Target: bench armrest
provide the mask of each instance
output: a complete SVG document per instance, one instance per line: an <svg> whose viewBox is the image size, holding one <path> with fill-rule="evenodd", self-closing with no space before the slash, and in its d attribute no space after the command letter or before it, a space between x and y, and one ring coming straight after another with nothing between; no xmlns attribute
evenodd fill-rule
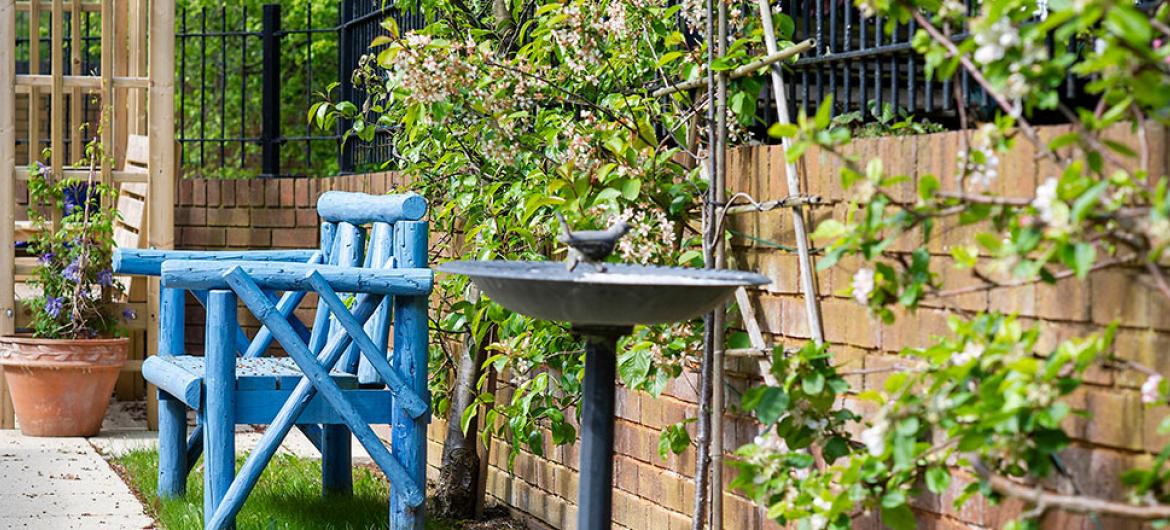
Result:
<svg viewBox="0 0 1170 530"><path fill-rule="evenodd" d="M399 296L428 296L433 286L433 270L424 268L365 268L345 266L282 262L169 260L163 264L161 278L163 287L193 290L231 289L227 275L237 269L244 271L261 289L287 291L314 291L311 276L321 276L336 292L359 293Z"/></svg>
<svg viewBox="0 0 1170 530"><path fill-rule="evenodd" d="M169 260L204 261L239 261L308 263L321 251L314 249L280 250L236 251L153 250L143 249L116 249L113 258L113 269L115 273L133 275L160 276L163 262Z"/></svg>

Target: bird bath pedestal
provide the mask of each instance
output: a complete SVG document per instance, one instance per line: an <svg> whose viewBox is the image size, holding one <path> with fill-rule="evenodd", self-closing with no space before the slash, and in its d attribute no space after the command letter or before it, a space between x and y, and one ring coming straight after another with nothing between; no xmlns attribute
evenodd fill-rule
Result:
<svg viewBox="0 0 1170 530"><path fill-rule="evenodd" d="M438 266L439 271L469 276L482 292L506 308L539 319L570 322L574 332L585 340L585 375L583 384L577 529L582 530L603 530L611 527L616 363L616 346L619 338L629 333L634 324L656 324L689 320L712 310L724 302L740 287L770 283L769 279L758 274L729 270L696 269L604 264L604 270L595 263L584 262L571 269L561 262L460 261Z"/></svg>

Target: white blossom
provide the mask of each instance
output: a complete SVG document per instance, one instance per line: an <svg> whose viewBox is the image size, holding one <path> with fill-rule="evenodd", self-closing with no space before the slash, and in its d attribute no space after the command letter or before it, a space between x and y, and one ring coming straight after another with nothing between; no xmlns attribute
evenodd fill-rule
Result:
<svg viewBox="0 0 1170 530"><path fill-rule="evenodd" d="M862 268L855 273L852 280L852 295L861 305L867 305L869 296L874 289L875 281L875 274L873 270L868 268Z"/></svg>
<svg viewBox="0 0 1170 530"><path fill-rule="evenodd" d="M983 24L977 25L974 36L974 41L978 47L975 52L973 58L978 63L984 65L1003 59L1006 54L1007 50L1020 44L1020 40L1017 29L1013 26L1009 18L999 18L989 25Z"/></svg>
<svg viewBox="0 0 1170 530"><path fill-rule="evenodd" d="M1059 201L1057 194L1058 179L1050 177L1037 187L1035 197L1031 204L1038 212L1042 221L1048 224L1052 224L1056 221L1055 210L1055 206Z"/></svg>
<svg viewBox="0 0 1170 530"><path fill-rule="evenodd" d="M810 517L809 522L811 528L815 530L820 530L826 527L828 521L827 517L821 514L815 514Z"/></svg>
<svg viewBox="0 0 1170 530"><path fill-rule="evenodd" d="M886 420L883 418L877 421L873 426L863 431L860 435L860 439L871 455L877 457L883 455L886 449L885 440L886 432L889 426Z"/></svg>
<svg viewBox="0 0 1170 530"><path fill-rule="evenodd" d="M1143 403L1150 404L1160 401L1161 397L1160 385L1163 379L1161 375L1155 374L1151 374L1143 384L1141 388L1141 398Z"/></svg>
<svg viewBox="0 0 1170 530"><path fill-rule="evenodd" d="M960 353L952 357L952 362L956 365L964 365L973 360L979 359L983 355L985 348L983 344L975 342L968 342Z"/></svg>

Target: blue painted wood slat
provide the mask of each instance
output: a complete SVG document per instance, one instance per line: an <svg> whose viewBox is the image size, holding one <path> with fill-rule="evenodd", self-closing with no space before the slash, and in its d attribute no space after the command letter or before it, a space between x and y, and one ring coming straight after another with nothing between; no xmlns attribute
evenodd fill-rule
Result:
<svg viewBox="0 0 1170 530"><path fill-rule="evenodd" d="M428 323L427 312L428 296L399 296L394 299L394 365L406 378L412 389L420 396L427 396ZM429 421L429 416L413 417L396 401L393 411L392 445L394 453L406 466L411 480L425 484L426 464L426 425ZM424 222L400 222L395 226L394 255L399 266L408 268L427 267L428 224ZM401 495L392 494L390 500L389 527L396 530L424 530L424 506L404 503ZM392 481L390 487L393 494L400 486Z"/></svg>
<svg viewBox="0 0 1170 530"><path fill-rule="evenodd" d="M402 221L417 221L426 214L427 206L425 199L416 193L388 195L372 195L361 193L331 191L323 194L319 197L317 204L318 213L321 219L331 221L343 221L358 225L380 222L393 224Z"/></svg>
<svg viewBox="0 0 1170 530"><path fill-rule="evenodd" d="M236 357L233 345L232 331L237 326L237 312L236 295L230 291L215 290L209 293L205 348L206 372L204 382L208 397L204 409L205 424L204 447L204 508L205 520L210 520L224 497L234 477L235 465L235 446L234 442L235 426L234 412L235 406L235 365ZM229 528L234 526L234 520L224 520L213 528Z"/></svg>
<svg viewBox="0 0 1170 530"><path fill-rule="evenodd" d="M168 261L163 265L162 280L164 287L198 290L225 289L229 287L225 275L234 268L241 268L260 288L298 291L309 290L308 273L317 272L323 275L338 292L357 292L387 295L428 295L433 283L433 271L425 268L369 269L324 265L312 265L300 263L216 262L184 261Z"/></svg>
<svg viewBox="0 0 1170 530"><path fill-rule="evenodd" d="M163 261L172 260L238 261L242 260L264 262L306 262L317 250L311 249L283 250L237 251L156 250L146 249L120 249L115 250L112 261L112 266L115 273L136 275L159 276Z"/></svg>

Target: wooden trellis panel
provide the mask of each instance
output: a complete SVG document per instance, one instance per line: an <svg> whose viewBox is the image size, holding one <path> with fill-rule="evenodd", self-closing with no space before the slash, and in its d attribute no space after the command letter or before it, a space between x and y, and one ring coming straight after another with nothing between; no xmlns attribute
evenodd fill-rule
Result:
<svg viewBox="0 0 1170 530"><path fill-rule="evenodd" d="M39 160L47 119L51 166L55 178L85 178L89 168L71 167L81 159L86 136L93 136L101 123L100 141L108 158L100 163L101 180L108 184L118 183L128 194L118 205L133 210L130 217L142 220L125 226L138 232L138 245L162 249L173 248L174 160L174 0L0 0L0 53L0 334L17 333L21 323L17 297L21 281L32 268L32 257L18 257L15 247L16 236L28 227L17 228L17 182L29 179L27 166L17 166L16 123L19 115L27 121L26 161ZM156 324L158 311L157 284L132 293L125 305L140 315L132 329L146 330ZM83 57L87 48L81 21L92 13L100 17L100 67L96 73L83 71ZM28 73L16 76L18 12L26 20ZM14 419L6 385L0 375L0 428L13 428ZM147 162L145 170L128 161L128 142L131 135L147 135L145 153L140 141L134 163ZM95 117L84 112L85 97L101 103ZM156 341L155 332L133 343L151 351ZM24 95L25 109L17 109L17 94ZM42 44L47 19L49 50ZM129 371L138 371L142 360L128 364ZM41 66L46 54L49 59L48 75ZM79 131L85 122L90 123L85 135ZM48 95L47 116L43 100ZM141 381L129 385L141 388Z"/></svg>

